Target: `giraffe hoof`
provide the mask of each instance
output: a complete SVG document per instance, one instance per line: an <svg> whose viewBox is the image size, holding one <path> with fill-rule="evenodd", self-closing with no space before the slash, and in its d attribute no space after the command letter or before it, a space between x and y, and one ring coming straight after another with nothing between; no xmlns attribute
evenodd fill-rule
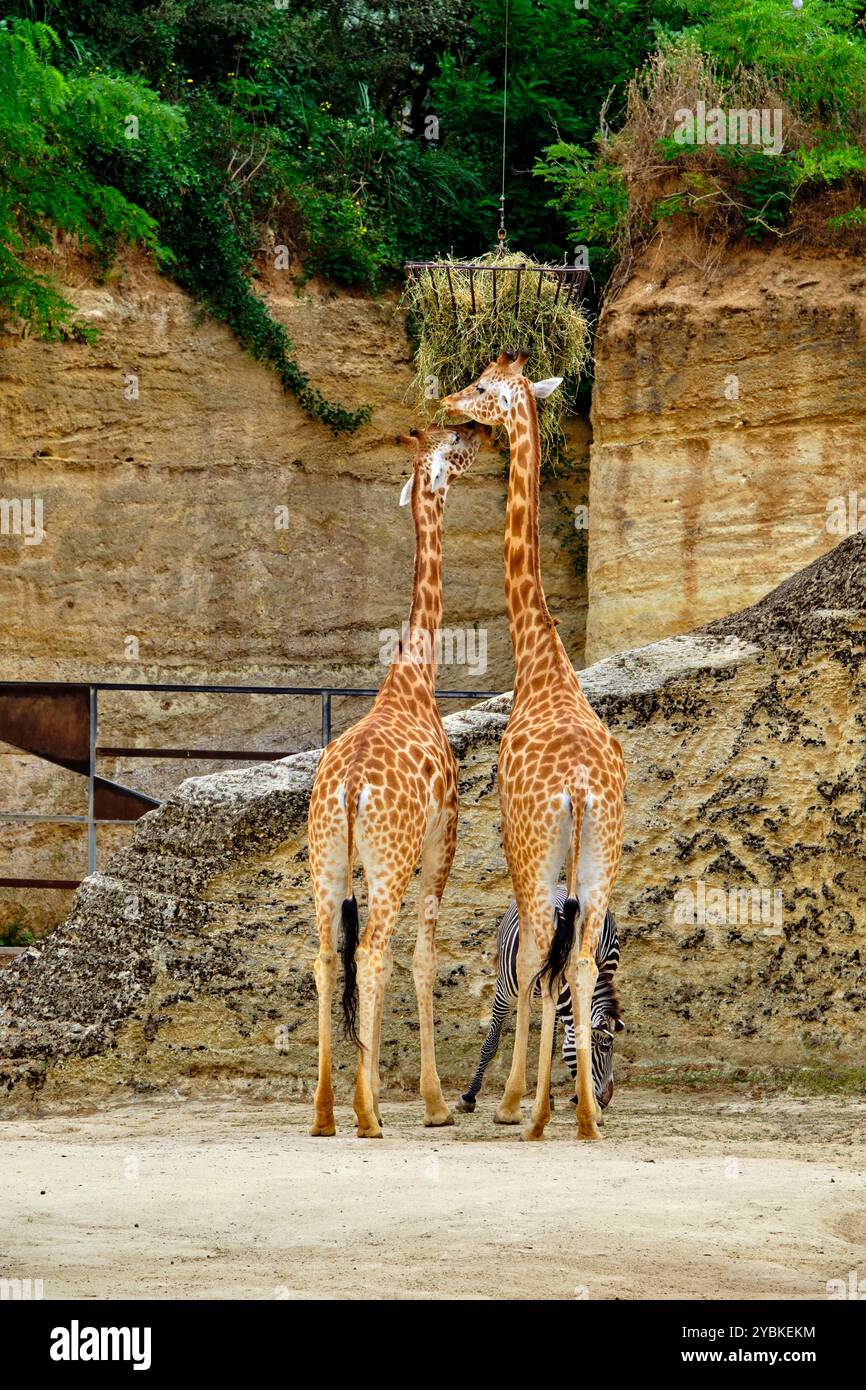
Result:
<svg viewBox="0 0 866 1390"><path fill-rule="evenodd" d="M520 1123L520 1116L519 1111L516 1113L509 1111L504 1112L498 1109L494 1116L494 1123L502 1125L516 1125Z"/></svg>
<svg viewBox="0 0 866 1390"><path fill-rule="evenodd" d="M464 1097L461 1097L459 1101L456 1103L455 1108L459 1113L473 1113L476 1108L476 1100L468 1100Z"/></svg>
<svg viewBox="0 0 866 1390"><path fill-rule="evenodd" d="M450 1112L446 1110L444 1115L440 1115L424 1116L424 1127L442 1127L455 1125L456 1121L454 1115Z"/></svg>
<svg viewBox="0 0 866 1390"><path fill-rule="evenodd" d="M336 1128L333 1122L328 1123L324 1122L321 1123L317 1121L312 1126L309 1131L310 1136L315 1137L330 1137L336 1135Z"/></svg>
<svg viewBox="0 0 866 1390"><path fill-rule="evenodd" d="M522 1132L521 1139L526 1142L538 1142L544 1140L544 1129L538 1126L533 1126Z"/></svg>
<svg viewBox="0 0 866 1390"><path fill-rule="evenodd" d="M359 1126L356 1131L356 1137L363 1139L381 1139L383 1136L382 1129L377 1125L372 1125L363 1127Z"/></svg>
<svg viewBox="0 0 866 1390"><path fill-rule="evenodd" d="M602 1139L601 1133L594 1119L587 1123L579 1122L578 1127L578 1140L597 1141Z"/></svg>

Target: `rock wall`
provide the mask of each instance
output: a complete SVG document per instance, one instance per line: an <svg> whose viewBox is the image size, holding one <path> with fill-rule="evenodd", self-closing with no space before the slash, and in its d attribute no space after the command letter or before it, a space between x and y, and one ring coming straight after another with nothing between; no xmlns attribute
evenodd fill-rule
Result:
<svg viewBox="0 0 866 1390"><path fill-rule="evenodd" d="M866 519L866 483L862 455L866 361L866 273L862 261L843 254L815 253L785 245L726 247L723 255L666 232L639 258L623 291L604 308L597 337L590 489L588 661L695 627L756 600L763 592L834 546Z"/></svg>
<svg viewBox="0 0 866 1390"><path fill-rule="evenodd" d="M835 1074L861 1063L866 1037L866 880L864 737L866 718L866 536L857 536L775 590L756 606L709 627L601 661L581 675L586 694L623 743L628 772L625 852L614 902L624 947L619 981L628 1029L618 1043L619 1070L665 1066L674 1073L734 1065L745 1069L812 1068ZM311 966L315 952L306 861L305 816L317 754L304 753L276 764L189 780L160 808L137 824L132 844L83 885L62 928L0 975L0 1075L13 1105L40 1098L64 1102L165 1086L253 1085L308 1092L315 1074L316 1014ZM446 720L461 767L461 825L457 858L442 910L437 997L438 1054L443 1077L452 1091L471 1075L491 1007L496 922L510 895L501 846L494 766L509 702L505 696ZM404 910L383 1031L384 1072L388 1089L415 1087L418 1060L412 979L414 892ZM341 1041L336 1051L341 1099L349 1099L352 1057ZM490 1090L502 1083L507 1047L491 1073Z"/></svg>
<svg viewBox="0 0 866 1390"><path fill-rule="evenodd" d="M337 402L374 407L371 424L340 439L298 410L271 373L243 353L229 332L142 260L128 258L101 287L69 248L57 247L43 268L57 275L84 318L101 333L97 345L50 345L6 333L0 340L0 497L43 499L45 539L29 546L22 536L0 534L0 679L378 686L382 678L380 630L398 628L408 612L413 540L411 521L397 506L409 456L393 437L413 424L411 346L394 296L375 301L312 283L301 289L274 272L262 289L296 344L298 360L318 387ZM501 535L505 501L504 460L488 451L449 497L445 546L445 625L486 632L485 660L442 666L441 687L500 691L511 684L512 660L502 592ZM321 725L318 700L120 694L101 698L100 741L109 746L294 749L314 745ZM551 600L574 656L582 655L586 592L570 545L568 506L585 500L585 477L547 485L543 505L544 565ZM83 780L0 746L0 808L80 816L86 807ZM0 874L76 877L85 861L84 832L0 825ZM192 769L172 761L104 760L99 772L162 798ZM0 889L0 923L23 907L32 925L57 922L68 908L68 896ZM125 828L101 830L99 863L130 835ZM359 716L359 701L333 701L336 730ZM586 449L586 426L575 421L571 445L578 456Z"/></svg>

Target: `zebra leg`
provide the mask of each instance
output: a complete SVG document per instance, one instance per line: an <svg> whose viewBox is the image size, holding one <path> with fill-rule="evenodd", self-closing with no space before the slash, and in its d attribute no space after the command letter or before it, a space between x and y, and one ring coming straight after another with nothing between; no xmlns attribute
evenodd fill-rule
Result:
<svg viewBox="0 0 866 1390"><path fill-rule="evenodd" d="M485 1040L483 1044L478 1068L467 1090L462 1096L456 1107L461 1113L470 1113L475 1110L477 1096L481 1088L486 1070L499 1048L504 1021L509 1007L509 1001L504 989L501 978L497 981L491 1020Z"/></svg>
<svg viewBox="0 0 866 1390"><path fill-rule="evenodd" d="M564 1062L568 1068L573 1082L576 1082L577 1073L576 1058L576 1051L573 1026L569 1020L565 1022L562 1053ZM573 1104L577 1104L578 1098L576 1092L571 1099Z"/></svg>

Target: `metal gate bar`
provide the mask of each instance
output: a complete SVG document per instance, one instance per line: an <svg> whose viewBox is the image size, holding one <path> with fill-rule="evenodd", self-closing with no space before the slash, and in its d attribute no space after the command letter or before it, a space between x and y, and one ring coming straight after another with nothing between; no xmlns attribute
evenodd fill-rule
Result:
<svg viewBox="0 0 866 1390"><path fill-rule="evenodd" d="M95 873L97 863L96 825L124 825L132 821L96 816L97 761L100 757L193 759L262 762L278 760L299 751L198 749L180 748L163 749L103 746L98 745L98 696L101 691L132 691L157 693L318 697L321 709L321 747L330 743L332 723L332 696L375 699L379 689L366 688L184 684L178 683L0 681L0 702L5 691L15 694L24 691L57 692L87 689L89 717L87 772L87 814L83 816L53 815L0 811L0 822L85 826L87 831L87 874ZM82 880L0 876L0 887L76 889ZM437 699L472 701L491 699L503 692L493 691L442 691L436 691Z"/></svg>

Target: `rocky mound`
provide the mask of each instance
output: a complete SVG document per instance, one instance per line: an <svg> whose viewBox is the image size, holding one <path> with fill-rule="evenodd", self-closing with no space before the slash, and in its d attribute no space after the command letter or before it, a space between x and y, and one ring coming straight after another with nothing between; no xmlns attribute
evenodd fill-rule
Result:
<svg viewBox="0 0 866 1390"><path fill-rule="evenodd" d="M583 689L623 743L629 774L626 845L615 901L624 943L620 982L627 1023L621 1056L630 1066L816 1066L833 1071L860 1061L866 1037L866 865L863 731L866 718L866 536L857 535L776 589L761 602L722 622L605 660L582 673ZM311 965L315 949L306 866L305 817L317 755L305 753L278 763L186 781L166 803L137 824L132 845L81 886L66 923L0 975L0 1077L12 1100L72 1101L169 1085L255 1083L304 1093L315 1076L316 1020ZM448 1086L464 1085L477 1053L492 995L495 924L510 895L500 844L494 762L509 703L506 697L449 717L445 722L461 766L461 832L457 860L443 907L437 997L439 1059ZM391 1086L415 1086L418 1058L411 965L415 903L411 895L395 946L395 968L383 1036L384 1073ZM349 1049L337 1046L348 1097Z"/></svg>

